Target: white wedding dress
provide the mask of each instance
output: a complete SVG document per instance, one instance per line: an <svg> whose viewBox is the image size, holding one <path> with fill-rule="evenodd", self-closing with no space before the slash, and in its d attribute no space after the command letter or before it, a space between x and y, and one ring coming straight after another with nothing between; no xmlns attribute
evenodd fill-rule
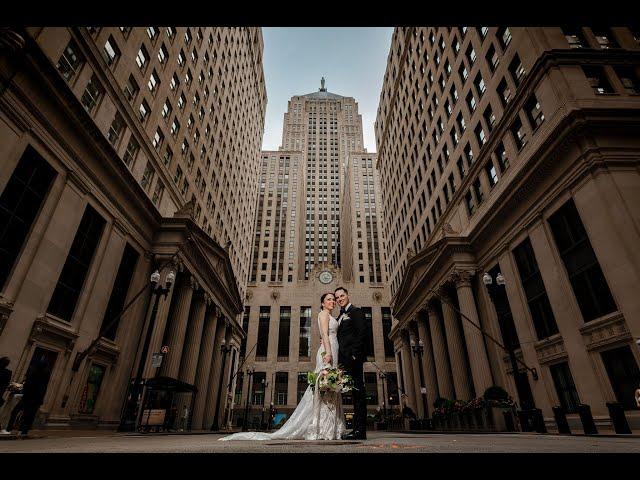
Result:
<svg viewBox="0 0 640 480"><path fill-rule="evenodd" d="M346 428L344 420L341 393L327 392L321 395L318 388L312 389L310 385L306 390L298 405L290 417L280 429L273 433L257 432L243 432L230 435L219 439L224 441L235 440L322 440L336 440L340 439ZM331 367L337 367L338 351L337 331L338 323L334 317L330 315L329 330L329 340L331 345L332 361ZM322 353L324 349L321 343L316 355L316 364L314 372L319 372L328 365L323 362ZM318 323L320 328L319 316Z"/></svg>

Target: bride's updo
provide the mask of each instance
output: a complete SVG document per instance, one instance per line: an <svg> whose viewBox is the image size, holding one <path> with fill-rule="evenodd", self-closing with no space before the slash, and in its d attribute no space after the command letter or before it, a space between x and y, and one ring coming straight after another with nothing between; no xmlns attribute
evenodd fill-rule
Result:
<svg viewBox="0 0 640 480"><path fill-rule="evenodd" d="M323 307L324 309L323 305L324 301L328 294L329 295L334 295L333 292L327 292L322 295L320 300L321 300L320 310L322 311Z"/></svg>

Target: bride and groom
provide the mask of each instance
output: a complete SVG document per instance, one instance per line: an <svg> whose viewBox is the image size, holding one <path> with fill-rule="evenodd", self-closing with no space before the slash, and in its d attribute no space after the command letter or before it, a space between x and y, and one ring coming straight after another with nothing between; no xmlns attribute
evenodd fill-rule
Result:
<svg viewBox="0 0 640 480"><path fill-rule="evenodd" d="M315 373L321 372L324 368L341 366L353 379L353 388L352 393L354 410L353 429L350 433L345 433L346 428L344 419L341 394L336 392L327 392L321 395L318 389L307 388L297 407L285 424L277 431L272 433L256 432L243 432L224 437L219 440L257 440L298 439L311 440L366 439L366 402L363 375L363 365L366 357L364 351L366 336L366 330L362 311L350 303L348 292L344 287L339 287L332 293L324 293L321 298L321 310L318 315L318 321L321 343L316 355ZM331 314L337 302L340 307L340 314L336 320Z"/></svg>

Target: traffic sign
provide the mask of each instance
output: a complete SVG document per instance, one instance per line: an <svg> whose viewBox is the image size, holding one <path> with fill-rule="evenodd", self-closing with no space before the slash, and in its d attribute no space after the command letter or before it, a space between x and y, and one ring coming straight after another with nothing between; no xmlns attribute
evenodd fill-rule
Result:
<svg viewBox="0 0 640 480"><path fill-rule="evenodd" d="M168 353L169 349L169 347L168 346L164 346L161 348L161 352L164 354Z"/></svg>
<svg viewBox="0 0 640 480"><path fill-rule="evenodd" d="M152 355L152 367L157 368L161 366L163 358L163 355L157 353Z"/></svg>

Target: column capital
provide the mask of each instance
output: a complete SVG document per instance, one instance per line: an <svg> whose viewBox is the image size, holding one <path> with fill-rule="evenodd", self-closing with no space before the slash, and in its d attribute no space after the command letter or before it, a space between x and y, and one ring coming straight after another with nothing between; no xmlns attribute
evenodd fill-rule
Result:
<svg viewBox="0 0 640 480"><path fill-rule="evenodd" d="M196 278L192 275L190 275L189 278L189 284L192 290L197 291L195 290L199 290L199 284Z"/></svg>
<svg viewBox="0 0 640 480"><path fill-rule="evenodd" d="M204 301L206 306L210 306L212 303L212 299L210 295L206 292L203 293Z"/></svg>
<svg viewBox="0 0 640 480"><path fill-rule="evenodd" d="M441 303L443 299L450 302L452 300L450 292L448 287L447 286L449 282L447 281L445 282L444 282L436 289L439 296L443 298L441 299Z"/></svg>
<svg viewBox="0 0 640 480"><path fill-rule="evenodd" d="M471 286L471 281L474 275L475 275L475 271L470 269L468 270L454 270L450 277L453 283L455 284L456 288Z"/></svg>

